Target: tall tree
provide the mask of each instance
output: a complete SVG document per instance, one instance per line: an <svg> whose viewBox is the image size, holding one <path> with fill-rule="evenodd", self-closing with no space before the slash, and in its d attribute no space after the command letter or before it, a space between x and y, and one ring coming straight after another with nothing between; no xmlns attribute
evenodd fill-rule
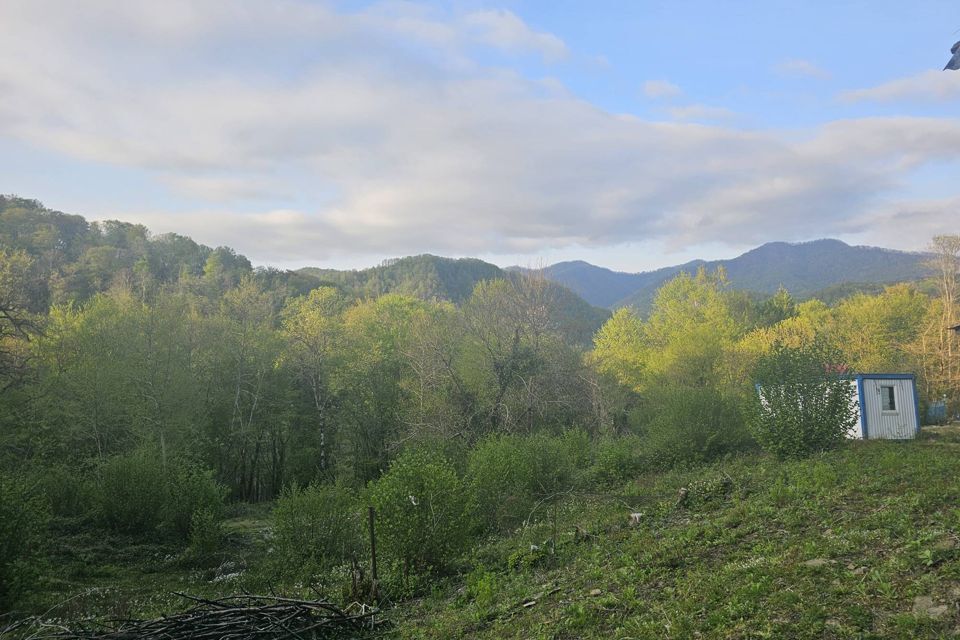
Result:
<svg viewBox="0 0 960 640"><path fill-rule="evenodd" d="M358 303L344 313L344 335L341 367L337 368L333 381L336 389L342 393L341 413L344 454L354 482L364 483L378 476L387 466L390 454L400 443L403 432L403 408L407 405L409 385L403 383L410 372L402 350L413 318L426 304L412 298L395 294L389 294L376 299Z"/></svg>
<svg viewBox="0 0 960 640"><path fill-rule="evenodd" d="M936 388L953 399L960 400L960 362L958 362L958 350L954 344L956 337L950 327L956 326L960 317L958 310L958 301L960 294L958 287L958 273L960 273L960 235L941 235L933 238L930 249L933 254L931 265L936 276L940 297L940 307L939 326L932 325L928 328L927 345L935 352L928 362L931 366L930 378Z"/></svg>
<svg viewBox="0 0 960 640"><path fill-rule="evenodd" d="M141 302L119 291L111 294L99 294L83 306L62 305L52 308L44 335L37 340L38 361L43 368L37 402L45 425L56 437L47 439L63 448L62 454L69 457L94 456L101 459L130 447L136 440L132 428L138 408L135 386L131 382L140 364L134 354L138 346L137 317L141 312Z"/></svg>
<svg viewBox="0 0 960 640"><path fill-rule="evenodd" d="M833 311L831 320L825 328L835 346L842 351L848 364L857 372L914 371L916 363L915 357L910 348L921 332L930 302L928 297L905 284L889 287L879 295L856 294L840 302Z"/></svg>
<svg viewBox="0 0 960 640"><path fill-rule="evenodd" d="M702 267L694 277L684 272L662 287L656 295L652 312L645 328L645 343L650 354L647 364L648 375L654 380L671 382L693 387L708 386L721 382L728 373L725 358L734 342L744 330L731 313L725 294L726 276L722 270L708 274Z"/></svg>
<svg viewBox="0 0 960 640"><path fill-rule="evenodd" d="M247 500L260 500L279 490L287 443L285 425L280 412L271 413L268 403L273 399L277 372L274 365L279 354L279 346L274 329L273 302L270 293L261 289L252 277L248 276L223 296L220 311L216 319L218 335L208 349L212 349L213 375L217 376L216 395L218 408L212 416L218 463L221 475L238 497Z"/></svg>
<svg viewBox="0 0 960 640"><path fill-rule="evenodd" d="M298 380L309 395L318 442L318 467L321 473L328 472L330 431L332 424L330 413L334 404L333 391L330 380L333 371L339 364L343 335L342 315L347 303L337 289L330 287L320 287L303 296L290 300L282 311L282 327L285 344L282 356L285 363L292 367Z"/></svg>
<svg viewBox="0 0 960 640"><path fill-rule="evenodd" d="M616 311L612 317L603 325L594 338L594 347L588 358L598 371L614 378L623 385L638 391L643 387L645 371L645 361L648 355L645 345L643 322L631 308L625 307Z"/></svg>
<svg viewBox="0 0 960 640"><path fill-rule="evenodd" d="M409 438L421 442L438 441L449 442L453 437L469 436L475 428L480 413L475 392L468 384L461 370L464 347L464 326L458 309L449 303L433 303L413 315L401 348L410 374L404 382L409 400L402 415Z"/></svg>
<svg viewBox="0 0 960 640"><path fill-rule="evenodd" d="M23 251L8 252L0 248L0 393L23 380L27 369L28 355L25 343L38 326L31 305L32 296L31 288L34 284L34 260Z"/></svg>

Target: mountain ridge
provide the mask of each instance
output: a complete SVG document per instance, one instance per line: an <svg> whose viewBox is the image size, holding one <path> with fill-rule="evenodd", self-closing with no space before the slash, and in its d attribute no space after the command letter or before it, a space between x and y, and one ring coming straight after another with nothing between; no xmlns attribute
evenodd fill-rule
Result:
<svg viewBox="0 0 960 640"><path fill-rule="evenodd" d="M859 245L853 246L837 239L820 239L801 243L792 243L780 241L765 243L734 258L708 261L699 259L650 271L633 273L616 271L580 260L556 263L543 269L545 276L567 287L592 304L610 309L628 306L647 309L658 288L682 271L693 272L702 267L709 270L724 266L732 288L764 295L772 294L782 285L796 297L802 298L828 288L847 283L882 284L921 279L930 273L925 264L930 254ZM510 266L509 270L525 270Z"/></svg>
<svg viewBox="0 0 960 640"><path fill-rule="evenodd" d="M38 201L11 195L0 195L0 249L25 250L48 266L56 287L39 286L33 306L84 300L110 287L121 273L132 279L134 272L147 267L159 284L171 284L185 274L195 278L206 277L212 269L233 282L248 274L298 295L320 284L333 284L357 297L372 297L394 292L426 299L445 299L458 304L467 300L478 282L530 271L519 267L503 268L476 258L448 258L425 254L385 260L378 266L360 270L342 270L306 267L293 271L253 266L247 258L224 246L212 248L177 234L152 234L142 225L113 220L88 222L84 217L47 209ZM764 296L773 294L781 284L799 299L827 291L854 291L895 282L918 280L930 275L926 264L929 254L865 246L852 246L832 238L802 243L769 242L728 260L697 260L640 273L618 272L580 260L556 263L541 270L546 278L559 286L556 294L583 323L583 330L604 320L611 309L630 305L645 312L659 287L682 271L725 267L731 287Z"/></svg>

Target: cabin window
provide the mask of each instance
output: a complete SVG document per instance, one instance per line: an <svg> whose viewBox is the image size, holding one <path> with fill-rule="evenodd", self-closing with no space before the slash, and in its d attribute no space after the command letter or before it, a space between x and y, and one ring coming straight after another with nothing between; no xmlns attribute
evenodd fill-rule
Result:
<svg viewBox="0 0 960 640"><path fill-rule="evenodd" d="M895 390L894 386L890 385L881 385L880 387L882 410L886 412L887 411L893 412L897 411L896 403Z"/></svg>

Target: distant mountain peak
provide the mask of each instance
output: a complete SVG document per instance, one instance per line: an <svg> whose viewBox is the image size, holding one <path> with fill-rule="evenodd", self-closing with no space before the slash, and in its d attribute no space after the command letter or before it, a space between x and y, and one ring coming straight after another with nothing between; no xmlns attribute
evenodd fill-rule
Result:
<svg viewBox="0 0 960 640"><path fill-rule="evenodd" d="M617 272L579 260L557 263L544 269L547 277L565 285L592 304L609 308L624 306L647 307L660 286L681 271L693 271L701 266L709 270L723 264L732 287L762 294L772 294L782 285L798 298L824 289L851 282L870 284L885 283L919 279L927 275L926 254L865 246L852 246L840 240L825 238L801 242L768 242L731 259L707 261L697 260L652 271L633 273Z"/></svg>

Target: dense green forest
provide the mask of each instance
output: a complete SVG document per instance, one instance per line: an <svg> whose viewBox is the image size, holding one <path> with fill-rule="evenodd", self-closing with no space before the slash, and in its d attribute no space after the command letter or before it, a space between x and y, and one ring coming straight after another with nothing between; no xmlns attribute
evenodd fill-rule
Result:
<svg viewBox="0 0 960 640"><path fill-rule="evenodd" d="M754 378L770 358L813 354L833 370L916 372L924 403L945 398L954 411L960 398L960 360L951 326L957 322L958 236L935 238L928 281L823 301L796 301L785 288L762 300L732 287L724 270L682 272L659 288L646 318L625 307L609 317L537 273L508 274L479 261L408 258L364 272L257 269L228 247L210 248L173 234L153 236L142 226L112 221L92 223L13 196L0 199L0 558L0 604L26 613L45 610L91 579L87 567L64 579L57 567L86 564L57 554L55 540L117 535L121 546L156 542L174 550L170 567L222 566L237 549L225 523L257 513L268 521L269 551L245 561L246 586L296 590L315 583L330 597L357 584L356 565L367 554L361 509L375 506L381 535L384 589L395 602L429 588L424 577L455 574L478 541L553 519L563 501L650 471L694 466L757 451L764 438L756 429ZM837 444L823 440L781 455L792 457Z"/></svg>

